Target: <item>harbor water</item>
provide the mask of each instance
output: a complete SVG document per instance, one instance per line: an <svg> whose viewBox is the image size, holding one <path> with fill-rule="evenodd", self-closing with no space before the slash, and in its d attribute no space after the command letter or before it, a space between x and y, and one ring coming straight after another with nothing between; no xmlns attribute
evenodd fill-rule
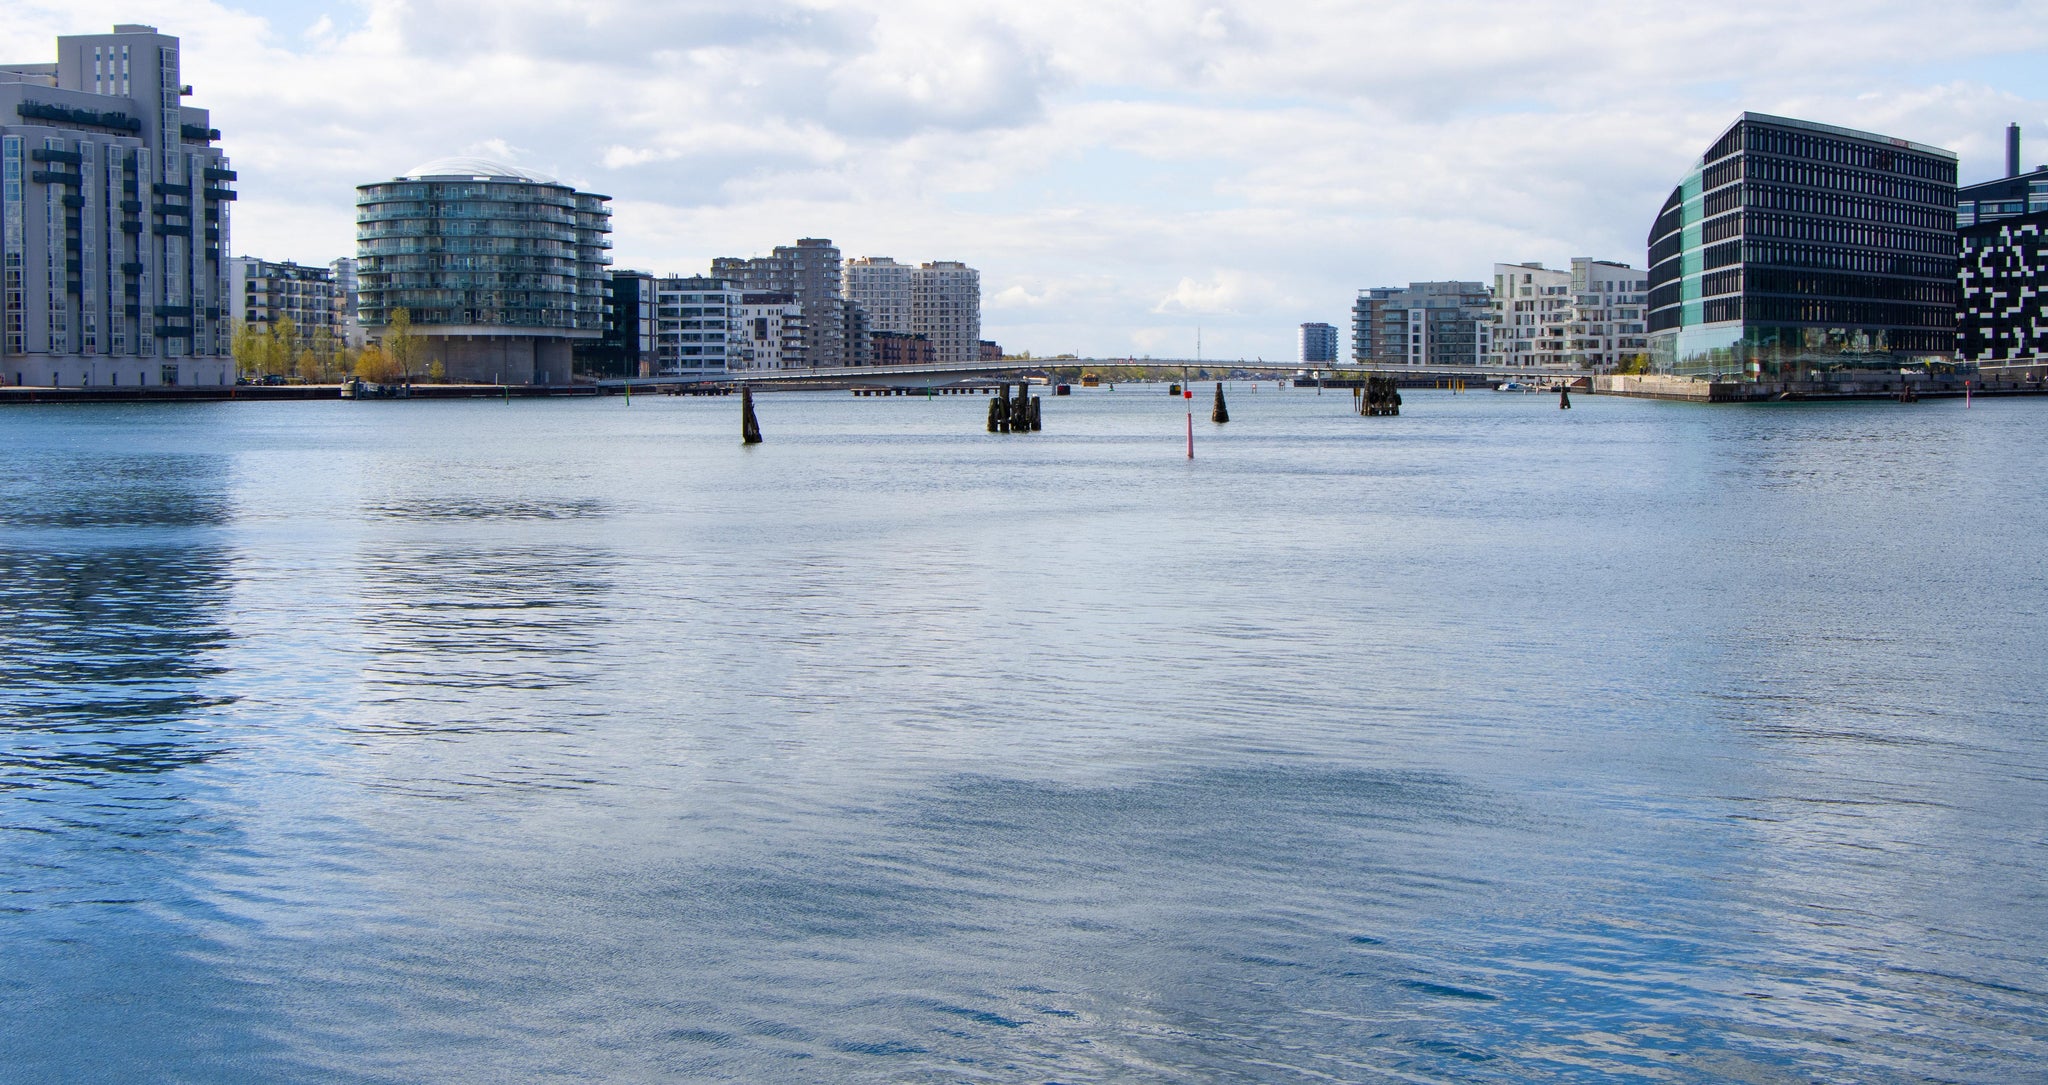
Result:
<svg viewBox="0 0 2048 1085"><path fill-rule="evenodd" d="M2032 400L1713 407L1598 398L1408 391L1399 417L1359 418L1348 392L1230 385L1229 425L1149 384L1045 398L1042 433L988 435L982 397L757 396L764 445L741 447L737 399L78 405L6 409L0 423L0 1080L93 1082L730 1081L765 1082L1897 1082L2030 1080L2048 1060L2048 599L2045 405Z"/></svg>

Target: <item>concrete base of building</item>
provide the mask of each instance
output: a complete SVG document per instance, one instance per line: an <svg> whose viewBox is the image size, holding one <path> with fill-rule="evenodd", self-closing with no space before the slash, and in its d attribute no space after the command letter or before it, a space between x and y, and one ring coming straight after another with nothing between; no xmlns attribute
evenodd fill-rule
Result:
<svg viewBox="0 0 2048 1085"><path fill-rule="evenodd" d="M231 386L235 379L235 366L230 358L206 356L187 356L174 358L107 355L71 355L31 354L0 357L0 385L75 388L84 387Z"/></svg>
<svg viewBox="0 0 2048 1085"><path fill-rule="evenodd" d="M534 385L569 384L572 379L572 344L569 338L506 335L446 336L420 332L417 358L412 366L416 373L425 373L433 362L441 362L445 382Z"/></svg>

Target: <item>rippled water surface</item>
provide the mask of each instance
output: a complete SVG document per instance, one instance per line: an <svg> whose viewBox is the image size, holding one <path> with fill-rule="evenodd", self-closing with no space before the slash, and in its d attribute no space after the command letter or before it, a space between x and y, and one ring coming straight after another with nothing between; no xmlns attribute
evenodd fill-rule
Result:
<svg viewBox="0 0 2048 1085"><path fill-rule="evenodd" d="M1236 386L1227 427L1196 417L1197 459L1184 458L1183 407L1154 385L1047 399L1044 433L988 436L979 397L762 396L765 446L739 447L735 400L50 406L0 412L0 1077L25 1081L348 1081L679 1080L959 1082L1208 1081L2003 1081L2038 1078L2048 1054L2048 597L2042 555L2048 402L1743 408L1414 391L1399 419L1353 417L1346 395Z"/></svg>

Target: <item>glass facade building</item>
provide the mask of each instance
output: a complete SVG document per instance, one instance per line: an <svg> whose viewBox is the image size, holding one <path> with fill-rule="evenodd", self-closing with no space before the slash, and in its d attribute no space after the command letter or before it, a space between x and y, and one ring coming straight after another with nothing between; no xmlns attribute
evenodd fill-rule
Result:
<svg viewBox="0 0 2048 1085"><path fill-rule="evenodd" d="M1940 148L1806 121L1746 113L1715 141L1665 202L1649 234L1649 323L1653 368L1680 375L1775 381L1820 379L1848 370L1891 369L1953 359L1956 315L1956 155Z"/></svg>
<svg viewBox="0 0 2048 1085"><path fill-rule="evenodd" d="M568 380L570 342L604 335L610 220L608 196L586 193L534 173L482 159L452 158L421 164L395 180L358 186L358 305L360 318L373 339L389 324L394 309L405 307L427 350L458 379Z"/></svg>

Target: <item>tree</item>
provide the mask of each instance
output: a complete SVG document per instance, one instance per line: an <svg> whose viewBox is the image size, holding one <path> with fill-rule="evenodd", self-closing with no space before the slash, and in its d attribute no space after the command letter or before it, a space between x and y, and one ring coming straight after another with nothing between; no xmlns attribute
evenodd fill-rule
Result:
<svg viewBox="0 0 2048 1085"><path fill-rule="evenodd" d="M428 379L434 383L442 383L445 379L445 369L443 363L438 358L430 361L427 372Z"/></svg>
<svg viewBox="0 0 2048 1085"><path fill-rule="evenodd" d="M418 344L418 337L412 330L412 321L409 309L401 306L392 310L387 328L381 342L382 350L396 367L403 378L409 380Z"/></svg>
<svg viewBox="0 0 2048 1085"><path fill-rule="evenodd" d="M313 377L323 383L331 378L335 370L339 345L330 327L323 325L315 329L311 338L311 347L315 360Z"/></svg>
<svg viewBox="0 0 2048 1085"><path fill-rule="evenodd" d="M237 364L238 377L255 375L261 372L267 360L269 341L268 332L254 323L246 321L232 329L230 347L231 353Z"/></svg>
<svg viewBox="0 0 2048 1085"><path fill-rule="evenodd" d="M394 383L400 378L400 370L394 361L375 343L361 349L356 358L354 369L355 375L363 380L379 383Z"/></svg>
<svg viewBox="0 0 2048 1085"><path fill-rule="evenodd" d="M265 362L263 370L267 375L288 375L297 357L298 335L296 323L289 317L280 317L271 325L269 346L265 353Z"/></svg>

